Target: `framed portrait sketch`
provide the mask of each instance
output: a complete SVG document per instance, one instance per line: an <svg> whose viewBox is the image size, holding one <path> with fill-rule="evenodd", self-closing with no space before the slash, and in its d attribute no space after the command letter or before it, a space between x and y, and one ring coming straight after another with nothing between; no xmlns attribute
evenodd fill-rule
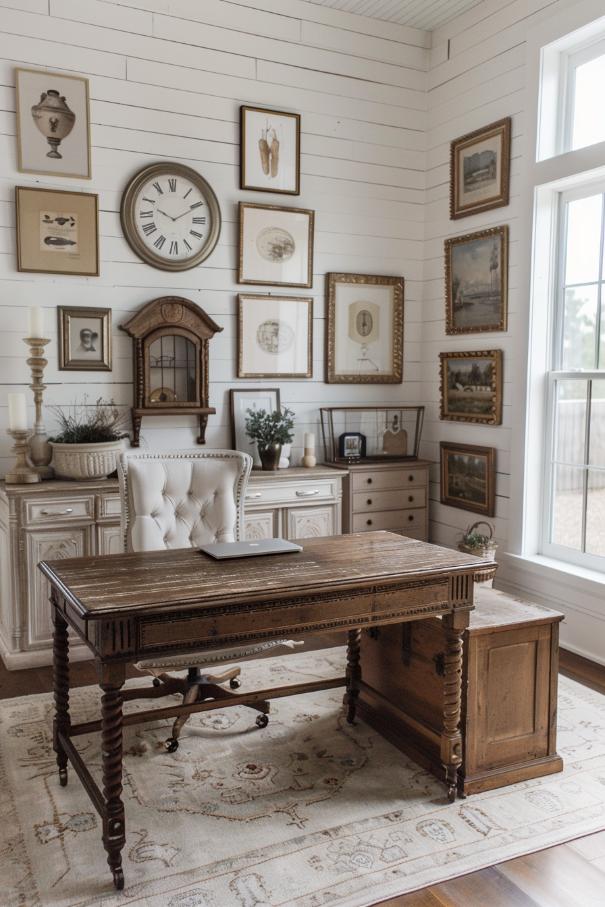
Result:
<svg viewBox="0 0 605 907"><path fill-rule="evenodd" d="M490 424L494 425L501 424L502 418L502 350L491 351L440 353L441 377L440 383L441 397L441 419L453 421Z"/></svg>
<svg viewBox="0 0 605 907"><path fill-rule="evenodd" d="M98 198L96 194L22 187L16 187L17 266L19 271L95 276L99 274L98 224Z"/></svg>
<svg viewBox="0 0 605 907"><path fill-rule="evenodd" d="M404 278L330 272L327 276L327 308L326 383L362 383L401 383L403 376L403 326Z"/></svg>
<svg viewBox="0 0 605 907"><path fill-rule="evenodd" d="M441 503L491 517L495 515L495 449L471 445L440 442L441 491Z"/></svg>
<svg viewBox="0 0 605 907"><path fill-rule="evenodd" d="M300 130L301 118L299 114L247 106L240 106L240 188L252 190L296 195L300 195Z"/></svg>
<svg viewBox="0 0 605 907"><path fill-rule="evenodd" d="M239 294L238 302L238 377L274 378L312 378L313 299L309 298L274 296L255 294L247 295Z"/></svg>
<svg viewBox="0 0 605 907"><path fill-rule="evenodd" d="M451 144L450 165L450 218L455 219L509 204L511 124L511 118L508 117L454 140Z"/></svg>
<svg viewBox="0 0 605 907"><path fill-rule="evenodd" d="M239 234L239 261L238 282L244 284L302 287L309 288L313 282L313 250L314 214L311 210L239 202L240 229Z"/></svg>
<svg viewBox="0 0 605 907"><path fill-rule="evenodd" d="M15 72L17 119L18 171L23 172L91 179L90 127L89 104L89 84L87 78L39 70L17 68Z"/></svg>
<svg viewBox="0 0 605 907"><path fill-rule="evenodd" d="M261 466L257 443L246 436L245 425L248 410L272 412L280 409L280 393L279 388L230 389L231 439L232 448L250 454L253 458L253 466Z"/></svg>
<svg viewBox="0 0 605 907"><path fill-rule="evenodd" d="M445 240L446 320L446 334L468 334L478 332L505 331L507 327L508 226L503 226Z"/></svg>
<svg viewBox="0 0 605 907"><path fill-rule="evenodd" d="M82 307L58 307L59 361L59 370L110 371L112 367L111 348L111 309Z"/></svg>

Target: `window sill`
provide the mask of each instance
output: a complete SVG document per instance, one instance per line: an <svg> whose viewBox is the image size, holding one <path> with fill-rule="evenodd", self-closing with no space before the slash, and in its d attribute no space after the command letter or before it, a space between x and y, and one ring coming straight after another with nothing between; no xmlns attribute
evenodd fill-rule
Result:
<svg viewBox="0 0 605 907"><path fill-rule="evenodd" d="M601 587L605 587L605 573L600 571L592 570L582 566L541 555L520 555L507 553L505 558L510 559L511 565L516 562L521 562L526 568L531 570L532 565L536 570L531 572L542 573L546 570L560 574L562 579L577 580L597 584Z"/></svg>

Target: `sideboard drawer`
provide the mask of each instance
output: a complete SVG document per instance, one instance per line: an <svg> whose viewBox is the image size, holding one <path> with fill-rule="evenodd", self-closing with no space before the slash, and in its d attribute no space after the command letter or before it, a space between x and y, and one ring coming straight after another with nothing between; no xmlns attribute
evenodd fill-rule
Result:
<svg viewBox="0 0 605 907"><path fill-rule="evenodd" d="M356 514L375 511L417 508L424 508L426 504L426 488L416 488L412 490L401 490L357 492L353 496L353 510Z"/></svg>
<svg viewBox="0 0 605 907"><path fill-rule="evenodd" d="M94 520L94 496L82 496L80 497L63 497L54 499L48 498L43 501L27 500L25 507L25 524L30 525L38 525L56 522L66 522L86 520Z"/></svg>
<svg viewBox="0 0 605 907"><path fill-rule="evenodd" d="M424 528L426 518L424 509L420 508L416 510L400 510L384 511L353 515L353 532L381 530L396 530L406 535L406 529L414 529L418 532L420 527Z"/></svg>
<svg viewBox="0 0 605 907"><path fill-rule="evenodd" d="M360 472L353 473L352 480L352 489L354 493L366 490L404 489L409 487L426 486L427 482L427 472L425 468L420 469L416 468L400 469Z"/></svg>
<svg viewBox="0 0 605 907"><path fill-rule="evenodd" d="M120 519L121 515L121 501L119 495L103 495L98 498L98 519Z"/></svg>
<svg viewBox="0 0 605 907"><path fill-rule="evenodd" d="M249 482L245 496L245 509L252 505L279 504L283 506L295 503L302 503L335 499L337 495L337 487L334 481L326 479L312 482L289 482L282 480L271 483Z"/></svg>

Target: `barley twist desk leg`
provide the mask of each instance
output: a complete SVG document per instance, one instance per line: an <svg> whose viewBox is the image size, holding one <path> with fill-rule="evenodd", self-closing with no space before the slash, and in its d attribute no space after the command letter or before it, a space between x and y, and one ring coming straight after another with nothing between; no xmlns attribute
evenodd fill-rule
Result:
<svg viewBox="0 0 605 907"><path fill-rule="evenodd" d="M348 630L347 658L346 677L346 691L344 699L344 703L347 708L347 722L354 725L357 705L357 700L359 696L359 687L361 679L360 654L361 636L361 629Z"/></svg>
<svg viewBox="0 0 605 907"><path fill-rule="evenodd" d="M69 643L67 629L68 625L59 609L58 601L53 596L52 600L53 606L52 612L53 626L53 680L55 711L53 726L53 746L59 771L60 786L66 786L68 781L68 774L67 770L68 758L59 740L59 732L68 736L70 728L69 699Z"/></svg>
<svg viewBox="0 0 605 907"><path fill-rule="evenodd" d="M446 614L442 619L445 640L444 671L443 727L441 741L441 759L445 772L445 778L448 790L448 801L455 802L457 792L458 769L462 762L462 738L460 726L461 712L463 634L468 622L468 613Z"/></svg>
<svg viewBox="0 0 605 907"><path fill-rule="evenodd" d="M123 703L121 689L124 682L124 667L114 670L103 670L104 675L100 684L103 694L101 703L102 770L104 804L103 825L103 843L108 855L107 860L112 873L116 889L122 890L124 886L121 851L125 843L125 823L124 806L121 798L122 790L122 709Z"/></svg>

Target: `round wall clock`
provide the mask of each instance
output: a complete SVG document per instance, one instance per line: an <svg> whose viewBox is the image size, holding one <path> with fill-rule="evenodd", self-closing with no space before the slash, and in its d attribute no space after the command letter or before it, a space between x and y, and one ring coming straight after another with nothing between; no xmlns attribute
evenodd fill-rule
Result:
<svg viewBox="0 0 605 907"><path fill-rule="evenodd" d="M199 264L209 256L217 244L221 226L221 213L216 195L206 180L193 169L177 163L162 162L148 166L134 176L123 194L120 214L124 234L131 247L142 260L156 268L172 271L186 270Z"/></svg>

